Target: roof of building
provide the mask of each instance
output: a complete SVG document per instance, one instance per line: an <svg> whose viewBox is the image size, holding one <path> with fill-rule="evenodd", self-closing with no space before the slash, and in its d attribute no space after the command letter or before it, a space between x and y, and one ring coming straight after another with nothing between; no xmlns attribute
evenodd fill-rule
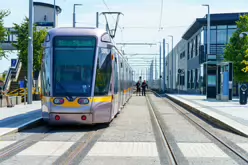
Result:
<svg viewBox="0 0 248 165"><path fill-rule="evenodd" d="M244 12L246 13L222 13L210 14L210 24L213 25L235 25L237 20L239 20L240 15L243 15L248 14L248 12ZM207 15L203 18L197 18L184 34L183 34L182 38L186 40L188 40L193 34L199 30L202 26L207 25Z"/></svg>
<svg viewBox="0 0 248 165"><path fill-rule="evenodd" d="M45 3L41 2L33 2L34 5L38 6L42 6L52 8L54 8L54 5L52 4ZM57 12L58 12L59 15L62 11L62 10L59 6L55 5L55 7Z"/></svg>

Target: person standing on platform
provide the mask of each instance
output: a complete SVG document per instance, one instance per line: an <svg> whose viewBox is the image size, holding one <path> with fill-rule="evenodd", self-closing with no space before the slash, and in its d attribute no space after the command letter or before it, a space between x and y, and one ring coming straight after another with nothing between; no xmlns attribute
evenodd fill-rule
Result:
<svg viewBox="0 0 248 165"><path fill-rule="evenodd" d="M141 86L142 88L142 96L146 96L146 87L148 90L148 86L145 80L144 80Z"/></svg>
<svg viewBox="0 0 248 165"><path fill-rule="evenodd" d="M140 85L141 85L139 81L136 83L136 96L138 96L138 93L140 97Z"/></svg>

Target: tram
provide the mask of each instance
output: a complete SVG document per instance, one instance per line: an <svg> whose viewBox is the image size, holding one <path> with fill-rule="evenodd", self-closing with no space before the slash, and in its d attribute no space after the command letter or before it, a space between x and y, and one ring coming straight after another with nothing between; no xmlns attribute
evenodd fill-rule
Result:
<svg viewBox="0 0 248 165"><path fill-rule="evenodd" d="M44 47L44 52L42 61L41 78L41 91L42 117L44 121L51 125L68 124L85 124L110 123L119 112L132 95L132 91L133 73L132 69L122 54L117 48L113 40L106 31L96 28L55 28L50 30L43 45Z"/></svg>

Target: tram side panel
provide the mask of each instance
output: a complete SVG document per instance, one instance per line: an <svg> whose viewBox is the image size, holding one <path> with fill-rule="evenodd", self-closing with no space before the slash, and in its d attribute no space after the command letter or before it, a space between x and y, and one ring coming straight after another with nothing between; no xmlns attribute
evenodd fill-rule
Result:
<svg viewBox="0 0 248 165"><path fill-rule="evenodd" d="M124 98L123 93L123 64L122 60L123 62L122 57L123 56L119 55L119 69L120 73L119 71L120 75L119 73L120 77L119 75L120 89L119 87L120 95L120 107L124 106L123 105L123 96Z"/></svg>
<svg viewBox="0 0 248 165"><path fill-rule="evenodd" d="M128 80L129 88L129 99L132 95L132 94L131 91L132 93L132 89L131 86L132 88L131 84L132 74L132 69L130 67L129 74L129 82Z"/></svg>
<svg viewBox="0 0 248 165"><path fill-rule="evenodd" d="M125 101L125 64L126 66L125 61L123 57L122 68L122 87L123 97L122 104L124 107Z"/></svg>
<svg viewBox="0 0 248 165"><path fill-rule="evenodd" d="M129 72L130 68L128 64L127 71L127 101L129 99L130 95L130 91L129 86L130 88L129 83L129 79L130 77Z"/></svg>
<svg viewBox="0 0 248 165"><path fill-rule="evenodd" d="M125 76L125 88L124 89L125 93L124 91L125 95L125 104L127 101L127 85L128 87L127 82L127 64L125 60L125 72L124 70Z"/></svg>
<svg viewBox="0 0 248 165"><path fill-rule="evenodd" d="M121 82L120 77L121 77L120 72L121 71L120 66L120 61L119 63L120 59L120 54L117 52L116 56L117 54L117 62L118 76L117 80L118 86L117 93L118 91L118 113L120 111L121 107L121 97L120 82Z"/></svg>
<svg viewBox="0 0 248 165"><path fill-rule="evenodd" d="M131 67L130 76L130 84L129 82L130 86L130 97L132 97L133 90L132 85L132 76L133 78L132 73L132 69Z"/></svg>

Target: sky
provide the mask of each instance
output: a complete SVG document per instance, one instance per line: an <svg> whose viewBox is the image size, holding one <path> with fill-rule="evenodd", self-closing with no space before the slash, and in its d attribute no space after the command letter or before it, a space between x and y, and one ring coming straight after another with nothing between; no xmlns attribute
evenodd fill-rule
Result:
<svg viewBox="0 0 248 165"><path fill-rule="evenodd" d="M59 27L72 27L72 20L73 4L83 4L83 6L78 6L76 9L76 15L77 27L90 26L95 26L96 18L96 12L111 11L117 11L121 12L125 15L120 17L119 25L115 39L116 43L125 42L148 43L157 43L155 46L126 46L121 48L127 53L149 53L154 54L159 53L159 46L158 44L164 37L170 45L170 49L172 48L171 39L167 35L173 35L174 39L174 46L180 41L182 36L193 22L198 18L204 17L207 12L207 8L200 5L204 4L209 4L211 13L245 12L248 12L247 0L169 0L163 0L163 5L162 5L162 0L105 0L107 5L105 5L103 0L56 0L56 5L60 6L63 12L59 15L58 22ZM2 0L0 9L8 9L11 11L11 15L6 18L4 23L6 27L12 27L14 23L21 23L24 17L28 15L28 9L29 5L28 0L12 0L4 1ZM144 74L146 67L144 64L150 63L153 57L143 55L149 59L147 60L141 60L139 56L128 56L130 64L138 63L143 66L133 66L133 69L138 71L143 70ZM9 68L10 64L10 58L15 58L17 53L13 53L9 56L9 60L5 59L0 60L0 73ZM100 28L105 28L105 18L100 15ZM109 17L109 21L110 27L113 27L116 18ZM39 0L38 2L44 2L53 4L53 0ZM163 29L159 31L160 24ZM158 56L156 56L158 61Z"/></svg>

